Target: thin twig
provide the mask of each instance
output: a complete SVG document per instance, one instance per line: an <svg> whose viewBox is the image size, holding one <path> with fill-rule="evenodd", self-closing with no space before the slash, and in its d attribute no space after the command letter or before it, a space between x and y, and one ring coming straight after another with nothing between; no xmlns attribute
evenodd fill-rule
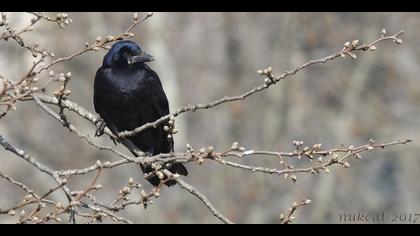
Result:
<svg viewBox="0 0 420 236"><path fill-rule="evenodd" d="M280 216L280 223L284 224L288 224L294 222L295 218L293 215L296 211L298 209L302 206L307 205L311 203L311 200L309 199L303 199L300 203L294 202L290 208L289 208L287 213L286 215L282 214Z"/></svg>
<svg viewBox="0 0 420 236"><path fill-rule="evenodd" d="M179 185L182 189L186 190L195 196L201 201L205 204L206 207L210 210L212 214L223 222L227 224L233 224L233 222L228 218L222 214L221 214L219 210L217 210L207 198L207 197L192 186L180 178L178 177L179 178L174 178L175 180ZM167 170L163 170L164 174L168 176L169 177L174 175L169 171Z"/></svg>

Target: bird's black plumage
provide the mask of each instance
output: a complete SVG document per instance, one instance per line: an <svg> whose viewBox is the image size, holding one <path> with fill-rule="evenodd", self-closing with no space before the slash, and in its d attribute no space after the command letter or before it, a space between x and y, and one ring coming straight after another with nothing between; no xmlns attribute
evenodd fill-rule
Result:
<svg viewBox="0 0 420 236"><path fill-rule="evenodd" d="M97 71L94 84L94 102L95 110L105 122L107 126L114 134L126 130L132 130L146 123L155 121L161 117L169 114L169 107L167 98L158 75L145 62L152 61L153 57L142 51L136 43L126 40L115 43L105 56L102 65ZM162 124L155 128L150 128L140 133L122 140L121 142L131 150L136 148L150 155L156 155L162 153L168 153L173 151L173 139L168 139L167 134L162 127L166 124ZM180 163L175 163L169 168L170 172L187 175L188 173L184 166ZM155 187L160 183L160 179L155 175L148 179ZM141 166L144 173L152 172L152 168L149 166ZM176 182L172 180L165 183L169 186L175 184Z"/></svg>

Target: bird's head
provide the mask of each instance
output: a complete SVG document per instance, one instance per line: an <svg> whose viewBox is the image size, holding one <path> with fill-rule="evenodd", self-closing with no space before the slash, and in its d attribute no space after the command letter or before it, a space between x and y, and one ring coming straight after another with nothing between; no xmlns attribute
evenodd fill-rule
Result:
<svg viewBox="0 0 420 236"><path fill-rule="evenodd" d="M114 44L104 58L103 65L106 67L120 67L129 66L138 63L143 63L153 61L154 59L153 57L142 50L139 45L132 41L124 40L125 41L120 41Z"/></svg>

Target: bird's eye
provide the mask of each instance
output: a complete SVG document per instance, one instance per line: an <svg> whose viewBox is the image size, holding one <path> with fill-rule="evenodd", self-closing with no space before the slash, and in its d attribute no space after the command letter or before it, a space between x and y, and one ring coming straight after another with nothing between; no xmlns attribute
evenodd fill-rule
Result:
<svg viewBox="0 0 420 236"><path fill-rule="evenodd" d="M124 57L128 57L128 53L126 52L124 52L123 55Z"/></svg>

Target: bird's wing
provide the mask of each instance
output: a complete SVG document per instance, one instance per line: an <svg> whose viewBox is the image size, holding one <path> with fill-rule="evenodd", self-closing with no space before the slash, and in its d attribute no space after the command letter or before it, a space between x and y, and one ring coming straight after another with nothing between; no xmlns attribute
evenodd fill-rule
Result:
<svg viewBox="0 0 420 236"><path fill-rule="evenodd" d="M118 135L118 129L111 118L106 115L107 111L106 109L101 109L101 105L106 97L104 96L110 96L106 94L108 90L110 85L106 83L106 78L107 74L102 67L98 69L95 77L94 86L94 106L95 110L106 122L107 126L111 131L114 135ZM118 140L125 146L136 156L138 156L136 152L142 152L129 139L125 138Z"/></svg>
<svg viewBox="0 0 420 236"><path fill-rule="evenodd" d="M167 115L170 113L169 105L168 100L164 91L160 80L156 73L153 73L153 77L154 77L151 81L154 92L151 95L153 99L152 108L155 112L156 116L155 120ZM168 132L164 131L163 126L167 125L167 121L161 125L163 146L165 150L161 150L164 152L173 152L174 148L174 143L173 139L169 139L167 138Z"/></svg>
<svg viewBox="0 0 420 236"><path fill-rule="evenodd" d="M99 115L100 113L100 100L102 96L103 98L104 76L104 75L102 67L98 69L95 76L94 85L94 106L95 110Z"/></svg>
<svg viewBox="0 0 420 236"><path fill-rule="evenodd" d="M154 104L154 108L155 110L160 112L159 117L162 117L170 113L169 108L169 106L167 98L159 81L160 87L161 92L155 93L156 94L154 98L158 102L152 103ZM168 133L163 129L163 125L167 125L168 120L160 127L162 134L163 149L162 151L166 153L167 152L173 152L174 150L174 139L172 138L167 138ZM168 169L173 173L177 173L186 176L188 175L188 171L182 163L173 163L171 167ZM172 182L167 184L170 186L176 183L177 182Z"/></svg>
<svg viewBox="0 0 420 236"><path fill-rule="evenodd" d="M162 117L166 115L170 114L169 104L166 95L164 91L160 80L156 73L153 73L156 79L150 80L152 81L154 90L152 95L155 102L153 102L153 108L156 112L158 114L158 118ZM163 126L168 124L166 120L160 128L162 133L163 140L162 140L164 148L168 150L161 150L164 152L174 152L174 143L173 138L169 139L167 138L168 132L164 131ZM188 171L182 163L174 163L169 169L171 172L180 174L186 176L188 175ZM168 182L169 187L177 182Z"/></svg>
<svg viewBox="0 0 420 236"><path fill-rule="evenodd" d="M97 70L97 71L94 82L94 105L95 111L99 114L101 118L105 120L107 126L115 136L116 135L118 134L118 130L116 126L112 121L112 119L110 119L109 111L107 111L106 107L101 105L108 99L109 95L110 96L109 92L110 88L112 89L111 85L107 82L106 76L108 76L106 71L102 67Z"/></svg>

